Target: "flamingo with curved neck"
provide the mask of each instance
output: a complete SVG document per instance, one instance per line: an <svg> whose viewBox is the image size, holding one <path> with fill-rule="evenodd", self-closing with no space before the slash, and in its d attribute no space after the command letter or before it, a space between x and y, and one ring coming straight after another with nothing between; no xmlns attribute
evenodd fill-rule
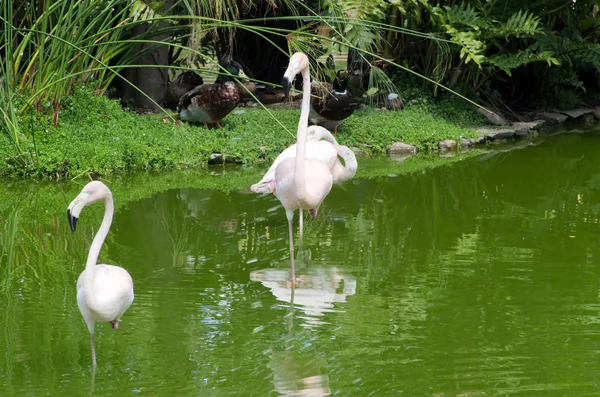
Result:
<svg viewBox="0 0 600 397"><path fill-rule="evenodd" d="M357 161L354 152L344 145L339 145L334 137L328 130L323 127L314 125L308 127L307 131L306 154L306 158L311 158L320 160L329 166L333 176L333 183L340 183L349 179L355 175L357 168ZM274 189L274 180L275 170L280 163L286 158L295 157L297 148L296 143L282 151L260 181L250 187L251 191L258 193L272 193ZM338 156L344 160L344 164L341 163Z"/></svg>
<svg viewBox="0 0 600 397"><path fill-rule="evenodd" d="M291 58L287 69L284 74L283 81L284 95L288 94L292 83L296 75L301 73L303 80L303 89L301 111L298 127L296 149L296 156L282 160L275 169L274 188L273 192L283 205L288 221L292 283L295 284L295 271L293 241L293 216L296 209L300 209L300 236L302 236L302 209L310 210L311 215L315 216L320 205L331 189L333 182L333 177L330 167L321 160L306 157L306 145L308 120L310 104L310 79L308 58L302 53L294 53Z"/></svg>
<svg viewBox="0 0 600 397"><path fill-rule="evenodd" d="M134 297L132 278L126 270L117 266L102 264L97 265L98 255L111 226L114 210L112 194L106 185L98 181L92 181L85 186L80 193L70 204L67 211L68 220L72 231L76 231L76 224L79 216L84 207L99 201L104 201L105 211L102 223L91 245L86 263L86 267L77 280L77 300L80 311L88 327L90 334L93 367L96 367L96 358L94 334L96 321L109 322L112 328L118 328L119 319L132 304Z"/></svg>

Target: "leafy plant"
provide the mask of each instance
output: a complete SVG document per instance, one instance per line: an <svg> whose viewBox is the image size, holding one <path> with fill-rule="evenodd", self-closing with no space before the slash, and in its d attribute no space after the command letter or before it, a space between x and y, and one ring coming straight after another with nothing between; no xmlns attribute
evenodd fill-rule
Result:
<svg viewBox="0 0 600 397"><path fill-rule="evenodd" d="M205 167L213 153L220 153L224 158L230 157L243 164L253 165L271 162L286 147L293 143L295 137L286 133L279 124L265 122L268 117L262 109L238 108L223 121L223 129L206 131L203 127L180 122L174 123L162 114L142 116L122 108L119 102L94 93L94 88L76 85L70 96L61 101L61 121L56 128L52 123L51 115L37 115L32 108L24 116L37 118L36 123L24 124L24 135L30 143L35 138L36 154L31 157L35 160L24 165L17 165L10 162L0 163L0 175L37 175L55 179L83 175L89 172L104 174L120 174L136 170L161 170ZM410 102L402 112L390 112L378 110L357 111L341 125L338 141L342 144L358 147L370 153L382 153L397 139L424 149L436 147L438 140L475 136L474 127L481 125L483 121L457 101L440 103ZM272 109L273 116L289 131L297 129L298 109ZM10 147L0 145L0 157L10 156Z"/></svg>

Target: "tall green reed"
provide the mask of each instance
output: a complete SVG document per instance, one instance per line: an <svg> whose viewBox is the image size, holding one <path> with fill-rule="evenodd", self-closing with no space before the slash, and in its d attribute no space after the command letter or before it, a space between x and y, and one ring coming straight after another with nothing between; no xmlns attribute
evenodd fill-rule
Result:
<svg viewBox="0 0 600 397"><path fill-rule="evenodd" d="M155 34L151 28L138 35L133 33L133 28L159 15L142 1L120 1L79 0L63 1L44 0L39 2L3 2L0 18L3 26L0 35L2 46L0 50L0 69L4 77L0 82L0 113L3 121L0 125L2 138L12 146L11 157L6 160L18 166L34 163L36 155L34 129L30 131L32 142L22 133L26 126L21 118L26 112L51 114L52 122L57 125L61 108L61 100L70 94L74 85L80 83L93 83L100 93L107 89L113 80L125 66L134 67L132 63L138 54L131 50L141 40Z"/></svg>

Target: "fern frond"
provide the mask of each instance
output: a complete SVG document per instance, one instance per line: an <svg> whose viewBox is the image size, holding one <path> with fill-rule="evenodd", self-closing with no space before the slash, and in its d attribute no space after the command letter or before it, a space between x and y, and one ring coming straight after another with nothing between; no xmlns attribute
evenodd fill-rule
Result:
<svg viewBox="0 0 600 397"><path fill-rule="evenodd" d="M372 20L385 20L390 4L384 0L375 0L367 2L360 0L328 0L323 3L323 7L327 9L329 14L341 18L344 22L338 26L338 31L343 33L344 37L344 41L348 42L361 49L366 49L373 50L382 37L381 30L370 27L361 22Z"/></svg>
<svg viewBox="0 0 600 397"><path fill-rule="evenodd" d="M496 37L502 37L506 39L512 36L516 37L520 37L523 35L531 35L543 32L540 22L540 18L532 13L526 11L524 12L521 10L514 14L505 22L501 23L499 28L491 30L491 34Z"/></svg>
<svg viewBox="0 0 600 397"><path fill-rule="evenodd" d="M460 4L462 5L446 6L442 8L438 6L431 8L432 15L438 18L440 25L456 44L461 46L460 53L460 57L465 59L465 64L473 60L479 67L486 59L484 53L486 49L486 45L479 39L481 28L487 26L487 22L478 14L476 10L469 5ZM458 30L460 25L468 28L464 30Z"/></svg>
<svg viewBox="0 0 600 397"><path fill-rule="evenodd" d="M580 63L585 64L594 68L598 72L600 72L600 43L586 43L581 45L580 46L580 50L573 53L573 58Z"/></svg>
<svg viewBox="0 0 600 397"><path fill-rule="evenodd" d="M469 4L461 3L461 4L450 6L444 6L442 10L439 6L433 8L435 13L444 20L444 23L459 27L461 26L470 28L478 31L488 26L488 21L480 15L478 11Z"/></svg>
<svg viewBox="0 0 600 397"><path fill-rule="evenodd" d="M554 65L560 65L561 63L559 59L555 57L555 53L550 51L532 52L528 49L520 51L516 53L506 54L491 56L488 59L489 63L502 70L510 76L512 70L524 65L535 62L546 62L549 66Z"/></svg>
<svg viewBox="0 0 600 397"><path fill-rule="evenodd" d="M130 14L132 21L136 21L141 20L141 21L154 19L160 16L159 12L165 2L153 2L150 6L141 0L132 0L131 3L132 3L131 7Z"/></svg>

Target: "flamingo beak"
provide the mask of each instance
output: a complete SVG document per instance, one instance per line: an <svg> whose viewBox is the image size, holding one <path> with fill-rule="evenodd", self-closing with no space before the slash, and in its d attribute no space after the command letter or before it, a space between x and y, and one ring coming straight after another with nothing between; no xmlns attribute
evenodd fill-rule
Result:
<svg viewBox="0 0 600 397"><path fill-rule="evenodd" d="M287 76L284 76L282 84L283 88L283 92L286 99L289 95L289 94L291 87L291 83L292 83L288 78Z"/></svg>
<svg viewBox="0 0 600 397"><path fill-rule="evenodd" d="M309 212L311 216L316 217L318 210L316 209L310 209Z"/></svg>
<svg viewBox="0 0 600 397"><path fill-rule="evenodd" d="M76 229L76 225L78 218L72 215L70 208L67 211L67 216L70 228L74 233Z"/></svg>
<svg viewBox="0 0 600 397"><path fill-rule="evenodd" d="M74 232L75 232L78 219L80 214L84 207L88 204L89 199L89 195L87 192L83 192L75 198L69 205L67 211L67 216L70 228Z"/></svg>

